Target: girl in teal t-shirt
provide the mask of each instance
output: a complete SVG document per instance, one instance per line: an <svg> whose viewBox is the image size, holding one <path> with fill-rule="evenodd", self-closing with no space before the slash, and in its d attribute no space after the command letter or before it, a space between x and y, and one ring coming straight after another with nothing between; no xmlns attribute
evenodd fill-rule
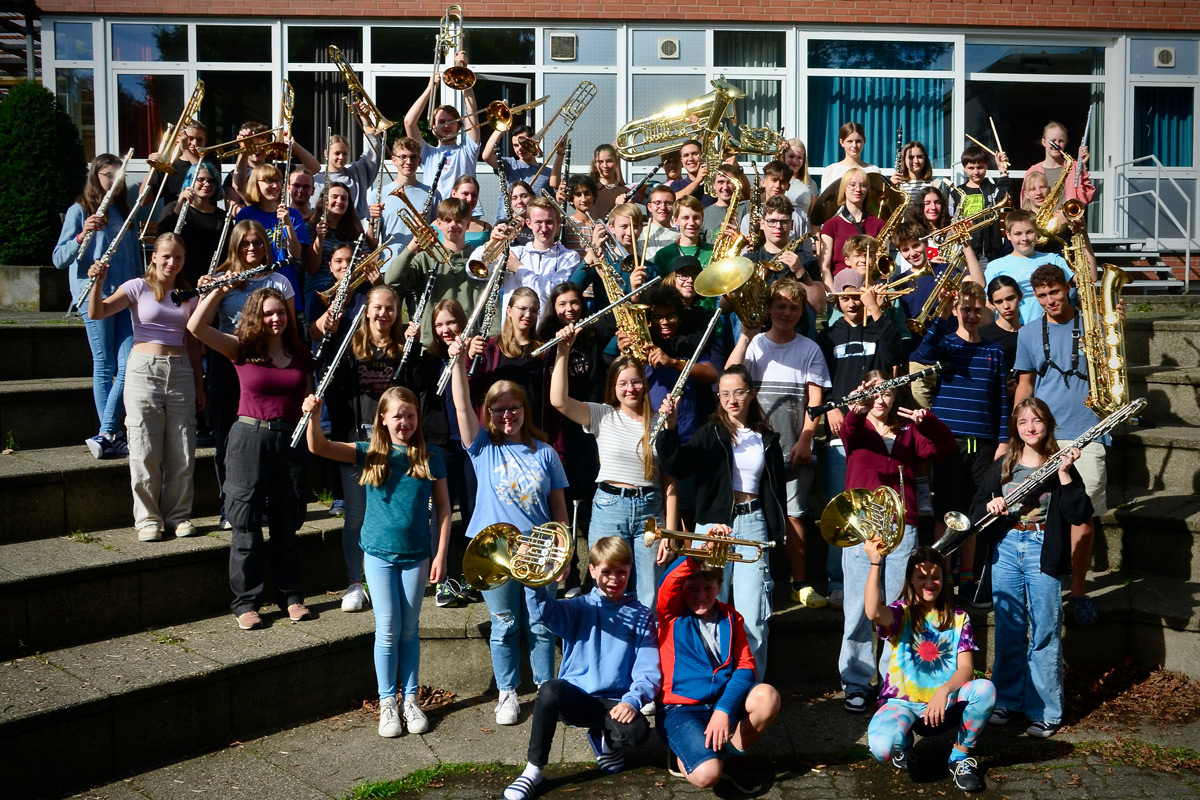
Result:
<svg viewBox="0 0 1200 800"><path fill-rule="evenodd" d="M310 414L307 435L310 452L338 462L355 463L362 471L360 482L366 489L366 512L359 541L364 553L364 572L375 610L376 630L374 656L380 699L379 735L392 738L402 734L401 716L411 733L424 733L429 724L417 701L419 655L419 618L425 583L437 583L445 578L451 511L444 464L437 448L427 448L421 426L419 401L410 389L392 386L381 395L370 442L347 443L328 441L319 426L321 400L313 395L304 400L304 411ZM431 545L429 511L431 498L436 510L438 541L435 553ZM397 669L403 679L403 708L397 707Z"/></svg>

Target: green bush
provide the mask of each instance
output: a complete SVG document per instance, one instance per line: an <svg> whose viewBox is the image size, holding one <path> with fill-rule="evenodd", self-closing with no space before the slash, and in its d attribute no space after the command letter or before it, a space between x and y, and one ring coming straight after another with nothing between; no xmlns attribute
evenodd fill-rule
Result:
<svg viewBox="0 0 1200 800"><path fill-rule="evenodd" d="M86 160L79 132L68 115L57 106L55 96L38 82L23 82L12 87L0 106L0 196L0 264L21 265L48 265L61 228L61 216L79 195L86 177Z"/></svg>

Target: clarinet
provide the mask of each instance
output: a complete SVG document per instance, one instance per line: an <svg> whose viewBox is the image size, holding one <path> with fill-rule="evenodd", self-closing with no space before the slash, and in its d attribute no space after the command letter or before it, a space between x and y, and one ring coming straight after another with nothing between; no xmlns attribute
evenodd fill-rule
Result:
<svg viewBox="0 0 1200 800"><path fill-rule="evenodd" d="M473 309L466 326L459 336L459 342L464 345L471 337L477 326L494 291L498 292L501 279L507 270L497 266L492 272L485 287L483 295ZM453 369L462 354L461 352L451 358L441 374L437 384L436 391L439 396L443 395L451 377Z"/></svg>
<svg viewBox="0 0 1200 800"><path fill-rule="evenodd" d="M718 302L718 306L714 312L695 350L681 371L669 395L672 403L676 403L682 395L687 381L699 357L709 341L722 314L722 310ZM651 446L665 427L668 415L660 414L656 420L650 434Z"/></svg>
<svg viewBox="0 0 1200 800"><path fill-rule="evenodd" d="M653 168L651 172L629 190L627 197L627 202L635 202L634 199L648 184L662 167L661 162Z"/></svg>
<svg viewBox="0 0 1200 800"><path fill-rule="evenodd" d="M178 236L184 228L190 207L190 202L186 202L181 210L173 231ZM183 187L185 191L192 186L192 179L190 174Z"/></svg>
<svg viewBox="0 0 1200 800"><path fill-rule="evenodd" d="M479 329L484 335L490 330L498 312L502 293L502 285L501 281L496 281L490 288L484 308L484 314ZM505 248L502 259L495 269L495 272L502 274L506 271L511 245ZM468 373L469 377L475 377L483 364L483 355L474 358Z"/></svg>
<svg viewBox="0 0 1200 800"><path fill-rule="evenodd" d="M1071 449L1076 448L1081 450L1093 441L1106 435L1120 423L1136 421L1132 417L1147 405L1146 399L1139 398L1118 409L1082 434L1071 443L1053 454L1024 481L1004 497L1006 512L1018 507L1021 501L1031 494L1056 472L1065 454ZM998 515L990 513L974 524L961 512L948 512L944 519L949 530L933 546L937 551L949 555L967 540L998 520L1007 517L1008 513Z"/></svg>
<svg viewBox="0 0 1200 800"><path fill-rule="evenodd" d="M365 304L358 310L329 367L323 376L316 390L315 395L318 399L322 398L327 390L338 365L341 361L353 336L353 332L358 326L366 310ZM311 417L311 412L305 412L293 433L291 441L291 448L297 448L300 441L304 436L306 428Z"/></svg>
<svg viewBox="0 0 1200 800"><path fill-rule="evenodd" d="M879 395L887 391L901 387L913 382L935 374L941 371L945 366L943 362L938 362L933 365L917 372L885 380L880 383L859 391L853 392L838 400L831 401L818 406L809 406L806 410L810 417L814 420L836 408L841 408Z"/></svg>
<svg viewBox="0 0 1200 800"><path fill-rule="evenodd" d="M422 211L422 218L427 219L432 209L433 200L437 191L437 186L440 182L440 178L449 159L449 153L444 153L436 170L424 205Z"/></svg>

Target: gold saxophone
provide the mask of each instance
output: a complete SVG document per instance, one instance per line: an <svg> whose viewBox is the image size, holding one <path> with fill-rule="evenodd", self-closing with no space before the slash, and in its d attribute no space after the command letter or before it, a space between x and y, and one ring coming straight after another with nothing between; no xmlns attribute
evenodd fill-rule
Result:
<svg viewBox="0 0 1200 800"><path fill-rule="evenodd" d="M748 214L748 233L750 240L750 249L757 249L762 246L764 238L761 228L763 197L763 190L761 178L756 162L751 162L755 173L755 182Z"/></svg>
<svg viewBox="0 0 1200 800"><path fill-rule="evenodd" d="M877 277L871 282L880 281L886 281L895 269L895 261L889 254L890 239L899 225L910 202L910 194L902 188L885 185L884 193L890 190L899 194L901 198L885 224L875 238L874 250L877 254L874 261Z"/></svg>
<svg viewBox="0 0 1200 800"><path fill-rule="evenodd" d="M1074 273L1081 315L1082 345L1087 361L1089 395L1084 404L1102 416L1107 416L1128 403L1128 380L1122 319L1117 309L1122 288L1129 278L1123 270L1109 263L1100 265L1101 277L1098 291L1089 265L1084 234L1076 232L1063 252Z"/></svg>
<svg viewBox="0 0 1200 800"><path fill-rule="evenodd" d="M1071 172L1075 159L1060 149L1059 151L1064 160L1063 169L1042 205L1035 214L1035 226L1038 232L1037 245L1044 245L1053 240L1062 241L1061 235L1065 230L1060 218L1056 215L1056 211L1065 191L1066 179ZM1069 199L1063 203L1062 211L1067 218L1073 220L1083 216L1084 205L1075 199Z"/></svg>
<svg viewBox="0 0 1200 800"><path fill-rule="evenodd" d="M648 305L629 302L620 304L613 309L614 318L618 328L630 337L632 344L624 351L642 367L647 363L649 349L652 345L647 317ZM610 302L615 302L626 294L621 284L614 267L601 258L595 264L595 268L602 281Z"/></svg>
<svg viewBox="0 0 1200 800"><path fill-rule="evenodd" d="M768 297L766 281L767 265L755 264L749 278L739 286L723 293L732 305L743 326L753 328L761 327L766 318ZM740 181L732 181L733 190L728 211L721 225L717 239L714 243L708 269L715 268L719 271L732 265L735 260L750 262L741 255L749 246L749 240L736 229L736 217L743 189Z"/></svg>

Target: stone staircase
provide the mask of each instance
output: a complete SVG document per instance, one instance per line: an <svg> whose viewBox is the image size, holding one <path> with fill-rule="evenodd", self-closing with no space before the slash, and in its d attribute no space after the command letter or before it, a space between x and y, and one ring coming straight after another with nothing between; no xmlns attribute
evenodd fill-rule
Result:
<svg viewBox="0 0 1200 800"><path fill-rule="evenodd" d="M91 360L81 323L62 323L56 314L0 315L0 443L16 444L15 453L0 456L0 661L0 739L0 766L14 795L56 795L319 716L337 713L374 694L372 614L343 614L337 599L345 581L340 542L341 522L313 502L300 535L304 582L316 620L293 626L272 607L265 608L268 628L252 633L238 631L228 610L228 533L216 530L218 503L211 449L198 452L196 517L201 536L157 543L138 543L132 528L127 461L92 461L81 442L96 429L90 386ZM1111 507L1097 543L1093 594L1103 616L1096 626L1068 629L1065 641L1070 660L1099 661L1131 656L1200 676L1200 496L1200 403L1200 316L1174 306L1172 312L1131 313L1127 328L1134 394L1150 398L1149 414L1161 427L1118 433L1109 461ZM473 700L492 691L486 608L436 609L429 593L421 616L422 680ZM840 612L796 609L779 581L768 678L779 685L834 685L842 622ZM975 617L980 644L990 647L990 614Z"/></svg>

